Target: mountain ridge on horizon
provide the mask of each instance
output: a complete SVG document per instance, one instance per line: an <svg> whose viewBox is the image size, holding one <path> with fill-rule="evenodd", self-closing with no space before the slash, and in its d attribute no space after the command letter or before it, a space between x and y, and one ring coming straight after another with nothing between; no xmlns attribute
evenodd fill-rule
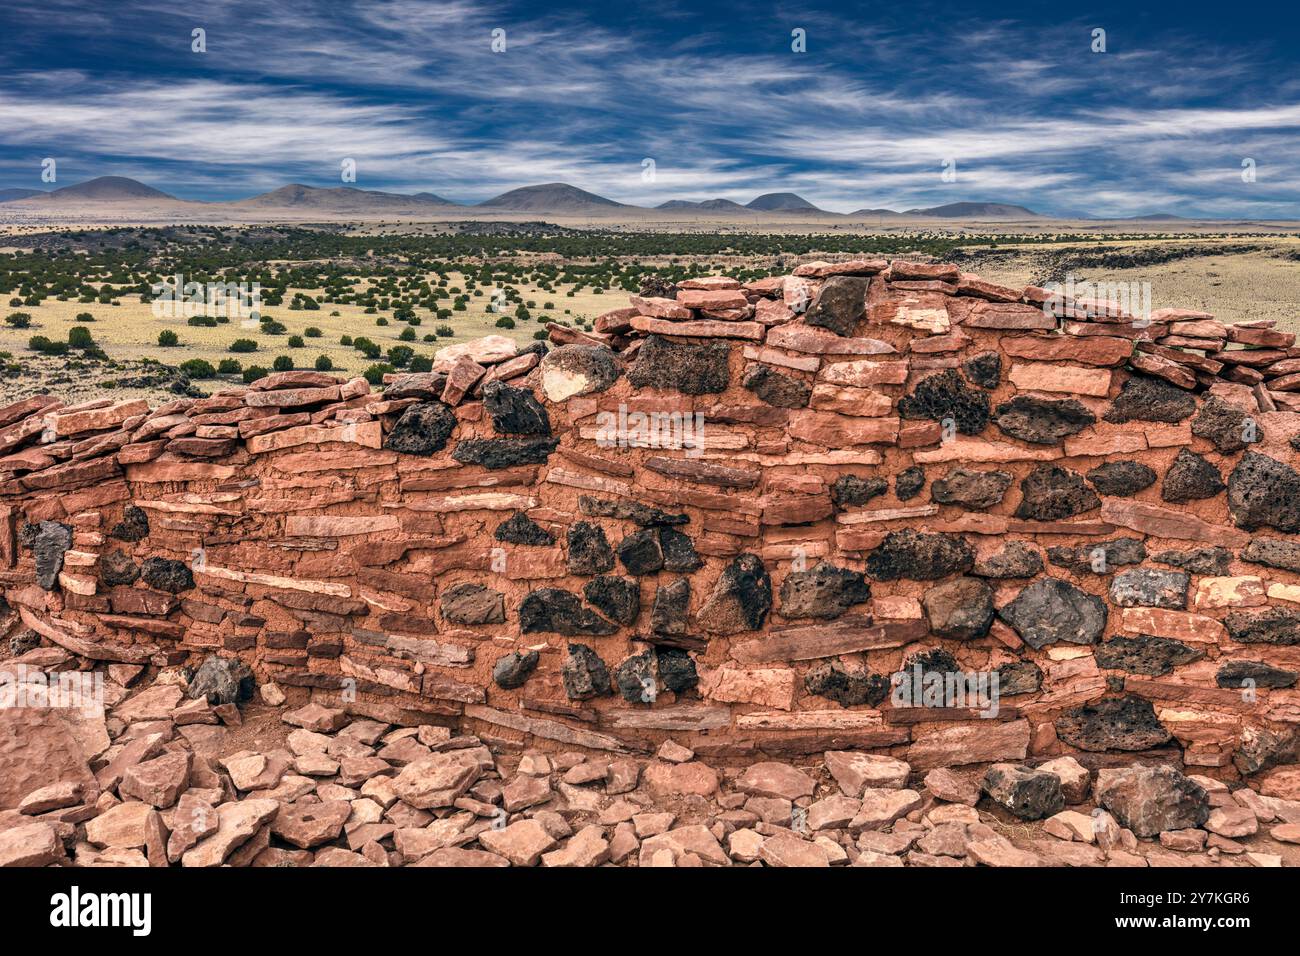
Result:
<svg viewBox="0 0 1300 956"><path fill-rule="evenodd" d="M621 209L643 211L697 211L749 217L763 213L802 214L848 219L868 217L983 219L1055 218L1016 204L991 201L964 201L900 211L882 208L861 208L845 214L824 210L793 192L764 193L745 204L721 197L699 201L672 199L651 207L619 202L566 183L556 182L519 187L478 202L457 202L428 191L409 194L363 189L349 185L325 187L294 183L241 199L208 201L180 198L125 176L103 176L48 191L17 187L0 189L0 205L21 203L23 209L36 208L48 202L62 203L70 201L111 202L149 200L240 209L310 209L346 213L380 212L419 207L472 209L476 208L577 214ZM1114 221L1193 221L1164 212L1125 217L1066 217Z"/></svg>

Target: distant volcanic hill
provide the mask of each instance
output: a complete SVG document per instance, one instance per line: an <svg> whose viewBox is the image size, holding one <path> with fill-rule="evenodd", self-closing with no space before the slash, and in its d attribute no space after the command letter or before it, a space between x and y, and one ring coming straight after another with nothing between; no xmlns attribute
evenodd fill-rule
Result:
<svg viewBox="0 0 1300 956"><path fill-rule="evenodd" d="M518 188L479 203L481 207L536 212L555 212L580 213L593 210L606 211L617 208L634 208L564 183L549 183Z"/></svg>

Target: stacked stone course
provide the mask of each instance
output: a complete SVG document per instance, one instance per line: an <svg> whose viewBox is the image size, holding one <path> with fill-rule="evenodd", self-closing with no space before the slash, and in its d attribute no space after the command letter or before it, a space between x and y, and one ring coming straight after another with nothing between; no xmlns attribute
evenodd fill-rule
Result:
<svg viewBox="0 0 1300 956"><path fill-rule="evenodd" d="M691 280L598 318L593 334L552 325L550 349L493 337L440 350L433 372L390 375L383 389L303 370L159 407L107 399L72 408L42 396L0 409L0 564L14 660L51 668L198 666L208 656L240 657L264 680L387 722L457 726L485 740L649 753L671 735L705 757L866 749L904 759L917 769L1074 755L1092 767L1129 765L1138 754L1227 779L1254 775L1265 793L1295 798L1300 657L1300 480L1292 466L1300 423L1300 348L1265 322L1226 326L1204 313L1162 308L1142 322L1092 302L1051 302L1048 290L1004 288L940 263L854 260L804 263L791 275L744 283L722 277ZM916 662L931 671L998 672L1002 700L994 718L971 707L897 706L888 678ZM702 435L702 447L673 447L636 428L667 419L669 434Z"/></svg>

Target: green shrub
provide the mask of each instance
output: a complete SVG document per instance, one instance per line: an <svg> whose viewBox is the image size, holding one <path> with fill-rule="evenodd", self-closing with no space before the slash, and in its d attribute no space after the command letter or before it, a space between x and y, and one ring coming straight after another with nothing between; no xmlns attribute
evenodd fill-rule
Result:
<svg viewBox="0 0 1300 956"><path fill-rule="evenodd" d="M436 328L436 334L440 337L452 337L455 333L451 326L447 325L441 325Z"/></svg>
<svg viewBox="0 0 1300 956"><path fill-rule="evenodd" d="M251 383L261 378L265 377L268 373L267 369L259 366L251 366L243 370L243 380L246 384Z"/></svg>
<svg viewBox="0 0 1300 956"><path fill-rule="evenodd" d="M409 363L408 369L413 372L428 372L432 370L433 361L429 356L417 355L412 358Z"/></svg>
<svg viewBox="0 0 1300 956"><path fill-rule="evenodd" d="M76 315L76 321L83 322L94 322L95 320L94 316L88 312L81 312Z"/></svg>
<svg viewBox="0 0 1300 956"><path fill-rule="evenodd" d="M396 371L393 367L385 363L378 363L368 367L362 374L373 387L382 384L384 375Z"/></svg>
<svg viewBox="0 0 1300 956"><path fill-rule="evenodd" d="M179 364L179 369L192 379L206 379L215 377L216 369L206 360L194 357Z"/></svg>
<svg viewBox="0 0 1300 956"><path fill-rule="evenodd" d="M300 348L304 347L304 340L302 336L298 335L291 335L288 340L288 347L293 348Z"/></svg>
<svg viewBox="0 0 1300 956"><path fill-rule="evenodd" d="M242 370L242 366L238 359L227 358L219 360L218 367L219 374L239 374Z"/></svg>
<svg viewBox="0 0 1300 956"><path fill-rule="evenodd" d="M176 347L179 343L179 337L175 331L168 329L160 332L158 336L158 345L162 347Z"/></svg>
<svg viewBox="0 0 1300 956"><path fill-rule="evenodd" d="M340 339L340 344L346 347L349 347L353 345L353 340L351 336L344 334Z"/></svg>
<svg viewBox="0 0 1300 956"><path fill-rule="evenodd" d="M408 342L417 340L417 336L413 328L407 327L402 331L398 337L400 341Z"/></svg>
<svg viewBox="0 0 1300 956"><path fill-rule="evenodd" d="M5 322L14 329L25 329L31 327L32 318L30 314L25 312L15 312L6 317Z"/></svg>
<svg viewBox="0 0 1300 956"><path fill-rule="evenodd" d="M294 363L292 357L285 355L280 355L273 360L272 369L277 372L291 371L294 367Z"/></svg>
<svg viewBox="0 0 1300 956"><path fill-rule="evenodd" d="M515 321L508 316L501 316L495 321L495 326L499 328L511 329L515 327Z"/></svg>
<svg viewBox="0 0 1300 956"><path fill-rule="evenodd" d="M333 363L329 356L322 354L317 357L314 364L315 370L321 372L327 372L333 370Z"/></svg>
<svg viewBox="0 0 1300 956"><path fill-rule="evenodd" d="M533 332L533 338L537 340L544 340L548 338L549 334L548 330L543 329Z"/></svg>
<svg viewBox="0 0 1300 956"><path fill-rule="evenodd" d="M311 338L320 338L323 334L322 330L316 327L309 327L304 330L304 336Z"/></svg>
<svg viewBox="0 0 1300 956"><path fill-rule="evenodd" d="M204 327L213 328L217 327L218 322L215 317L203 315L190 316L187 320L187 325L194 327Z"/></svg>
<svg viewBox="0 0 1300 956"><path fill-rule="evenodd" d="M392 365L398 368L405 367L414 355L414 351L411 347L403 345L391 347L388 351L387 356L388 362Z"/></svg>

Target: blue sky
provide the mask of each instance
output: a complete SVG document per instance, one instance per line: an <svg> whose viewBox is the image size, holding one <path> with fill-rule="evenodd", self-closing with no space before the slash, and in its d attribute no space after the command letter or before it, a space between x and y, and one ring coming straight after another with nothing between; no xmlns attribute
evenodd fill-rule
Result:
<svg viewBox="0 0 1300 956"><path fill-rule="evenodd" d="M621 201L649 205L675 198L748 200L762 191L790 190L835 211L882 207L902 209L962 200L1000 200L1060 215L1123 216L1154 212L1233 218L1300 218L1300 17L1293 4L1196 4L940 3L684 3L671 0L548 5L458 0L379 0L351 3L310 0L237 0L191 5L155 0L6 4L0 17L0 186L38 187L41 158L57 157L59 186L106 174L127 175L187 198L235 199L291 182L339 186L341 161L355 159L358 187L407 192L428 190L459 201L476 201L520 185L563 180ZM191 52L191 30L206 30L207 53ZM1106 53L1091 52L1096 28L1105 29ZM806 31L806 53L791 50L795 29ZM1255 182L1242 182L1242 160L1254 160ZM490 49L496 29L505 30L505 52ZM944 181L944 160L956 160L956 179ZM647 157L655 162L653 181L642 172Z"/></svg>

